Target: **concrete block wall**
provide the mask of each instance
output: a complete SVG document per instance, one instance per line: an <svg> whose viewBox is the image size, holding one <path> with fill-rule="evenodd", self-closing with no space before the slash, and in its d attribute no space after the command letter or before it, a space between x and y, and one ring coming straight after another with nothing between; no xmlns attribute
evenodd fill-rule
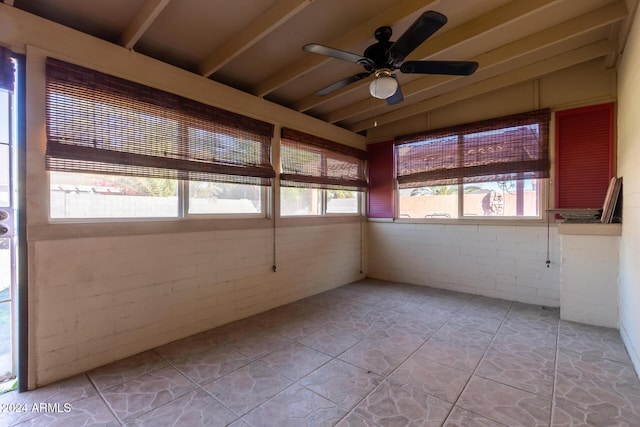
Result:
<svg viewBox="0 0 640 427"><path fill-rule="evenodd" d="M380 222L368 222L368 232L369 246L368 277L423 285L540 305L558 307L560 303L560 248L556 227L550 228L550 264L548 269L545 262L547 258L547 226L501 226L479 225L411 224Z"/></svg>
<svg viewBox="0 0 640 427"><path fill-rule="evenodd" d="M31 313L34 340L30 348L36 385L40 386L137 353L174 340L360 279L361 249L360 225L356 223L278 228L277 233L277 271L273 273L273 229L212 231L208 232L51 240L36 242L31 294L33 301Z"/></svg>
<svg viewBox="0 0 640 427"><path fill-rule="evenodd" d="M638 259L640 252L640 169L638 165L640 161L640 104L638 100L640 93L640 25L640 8L637 8L633 24L618 71L617 138L617 176L623 178L622 198L623 202L622 221L622 235L620 241L620 261L618 281L619 289L619 321L620 331L637 372L640 374L640 263Z"/></svg>
<svg viewBox="0 0 640 427"><path fill-rule="evenodd" d="M618 298L619 236L592 236L561 234L562 259L561 280L561 309L560 314L562 319L588 324L613 328L618 328Z"/></svg>

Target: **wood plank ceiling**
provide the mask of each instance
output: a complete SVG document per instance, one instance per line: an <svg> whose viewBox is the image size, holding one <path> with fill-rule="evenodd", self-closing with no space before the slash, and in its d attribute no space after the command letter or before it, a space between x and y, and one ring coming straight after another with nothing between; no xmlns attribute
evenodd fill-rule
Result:
<svg viewBox="0 0 640 427"><path fill-rule="evenodd" d="M356 132L365 132L376 124L386 124L442 107L455 102L542 76L580 63L600 59L603 67L614 68L622 52L631 16L637 6L637 0L274 0L40 0L4 0L5 3L233 87ZM315 92L335 82L363 71L362 66L305 52L301 49L304 44L313 42L360 54L375 41L373 35L376 28L387 24L393 28L392 41L398 38L421 13L428 10L435 10L448 16L448 23L409 55L408 60L470 60L479 62L478 71L470 77L398 74L405 101L393 106L370 96L368 86L372 77L365 78L325 96L316 96Z"/></svg>

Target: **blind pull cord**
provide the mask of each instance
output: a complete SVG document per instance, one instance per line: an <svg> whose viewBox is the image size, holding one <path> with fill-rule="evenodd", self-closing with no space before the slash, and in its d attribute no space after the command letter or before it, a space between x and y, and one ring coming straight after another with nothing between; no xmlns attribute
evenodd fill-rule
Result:
<svg viewBox="0 0 640 427"><path fill-rule="evenodd" d="M272 219L273 239L273 260L272 271L275 273L277 270L277 255L276 232L276 223L275 198L273 193L271 199L272 203L272 207L271 205L272 210L271 215L272 213Z"/></svg>
<svg viewBox="0 0 640 427"><path fill-rule="evenodd" d="M550 260L550 218L551 214L550 207L550 180L548 181L547 190L547 249L547 253L546 251L547 257L545 263L547 268L550 268L551 261Z"/></svg>
<svg viewBox="0 0 640 427"><path fill-rule="evenodd" d="M363 220L363 215L361 212L360 217L360 268L359 273L363 275L363 251L364 247L363 242L363 226L364 218Z"/></svg>

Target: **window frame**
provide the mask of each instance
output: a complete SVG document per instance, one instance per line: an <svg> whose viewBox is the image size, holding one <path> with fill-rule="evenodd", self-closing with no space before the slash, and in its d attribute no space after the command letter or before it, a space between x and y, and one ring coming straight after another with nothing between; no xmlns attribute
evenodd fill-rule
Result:
<svg viewBox="0 0 640 427"><path fill-rule="evenodd" d="M539 215L535 216L479 216L470 215L447 218L440 218L436 217L430 218L414 218L400 217L400 189L396 180L394 203L395 201L394 221L408 222L443 223L462 223L485 224L491 224L495 225L501 222L506 223L516 222L519 223L531 223L538 224L546 221L548 213L549 203L547 195L549 194L549 178L537 178L538 204L538 208ZM464 192L462 188L465 184L456 184L458 187L457 201L458 199L458 213L463 212L464 206Z"/></svg>
<svg viewBox="0 0 640 427"><path fill-rule="evenodd" d="M316 190L320 192L320 213L316 214L302 214L298 215L294 214L282 214L282 188L306 188L304 187L287 187L279 186L280 194L280 204L279 209L281 218L289 219L290 218L310 218L333 217L357 217L363 215L363 207L365 191L351 190L356 194L357 212L327 212L328 200L326 193L332 189L307 188L311 190Z"/></svg>
<svg viewBox="0 0 640 427"><path fill-rule="evenodd" d="M357 212L327 212L328 201L327 192L330 190L325 190L323 200L323 216L333 217L344 216L358 216L362 215L363 211L363 204L365 191L352 190L356 195L356 200Z"/></svg>
<svg viewBox="0 0 640 427"><path fill-rule="evenodd" d="M184 196L182 200L183 202L183 212L182 219L204 219L227 218L231 219L250 218L269 218L272 214L270 208L272 204L271 202L273 195L273 182L271 186L257 186L260 190L261 208L261 212L251 213L189 213L190 198L189 189L189 185L190 181L182 181L183 191Z"/></svg>
<svg viewBox="0 0 640 427"><path fill-rule="evenodd" d="M183 221L188 220L227 219L265 219L272 216L271 202L273 195L273 185L269 186L258 186L261 193L261 212L253 213L189 213L189 180L177 180L177 204L176 215L172 216L165 216L151 217L147 216L115 217L51 217L51 177L49 172L47 172L47 180L49 191L47 200L49 205L47 214L50 224L79 223L93 223L97 224L105 222L116 222L120 223L133 222Z"/></svg>
<svg viewBox="0 0 640 427"><path fill-rule="evenodd" d="M398 137L394 140L393 158L394 172L394 221L411 222L495 224L516 222L521 223L541 223L546 219L548 214L546 210L549 206L550 162L549 158L551 149L549 145L550 111L548 109L534 111L527 113L456 126L450 128L417 134ZM401 184L398 178L398 146L409 144L408 140L419 138L445 138L449 135L458 135L458 142L464 134L472 134L469 129L473 130L475 125L483 131L493 131L490 127L493 123L499 124L504 121L508 122L512 120L517 121L522 119L526 121L528 116L535 117L544 115L548 117L544 122L538 123L543 125L542 131L547 131L546 135L541 135L540 147L546 147L546 156L547 168L546 173L539 177L523 178L537 181L537 206L538 216L486 216L464 215L464 184L473 184L473 181L465 183L463 178L470 176L473 180L474 175L466 175L455 178L449 178L455 183L443 184L457 187L457 207L458 213L457 217L447 218L421 218L401 217ZM477 183L481 184L499 181L499 180L477 181ZM510 127L501 125L492 128L496 130L503 129ZM456 156L463 155L460 147ZM457 157L457 164L460 165L461 158ZM414 188L428 187L418 185ZM437 186L437 183L430 186Z"/></svg>
<svg viewBox="0 0 640 427"><path fill-rule="evenodd" d="M47 148L45 157L47 174L48 208L47 216L50 223L67 222L81 222L88 223L158 221L211 218L267 218L272 214L270 201L275 175L272 162L273 124L232 112L144 85L49 57L46 61L46 118ZM175 182L177 202L175 215L152 217L147 216L89 217L52 217L51 176L50 171L104 175L134 176L165 179ZM261 211L254 213L189 213L190 198L188 184L193 181L246 184L260 188ZM82 115L75 114L78 104L87 106L82 114L92 116L94 121L82 120ZM145 130L152 132L157 138L148 137Z"/></svg>
<svg viewBox="0 0 640 427"><path fill-rule="evenodd" d="M362 216L364 211L363 196L367 188L366 175L366 166L367 152L362 150L289 128L283 128L281 132L280 147L280 159L279 212L281 218L309 218L355 216ZM320 192L320 212L316 214L282 214L283 199L282 188L299 188L316 190ZM328 202L327 192L331 190L343 190L355 192L357 196L357 211L348 213L334 212L327 212ZM311 165L307 162L300 162L295 153L309 156L318 155L319 161L318 165ZM342 170L333 170L328 166L331 161L350 165L348 171ZM284 151L290 151L289 156L283 156Z"/></svg>

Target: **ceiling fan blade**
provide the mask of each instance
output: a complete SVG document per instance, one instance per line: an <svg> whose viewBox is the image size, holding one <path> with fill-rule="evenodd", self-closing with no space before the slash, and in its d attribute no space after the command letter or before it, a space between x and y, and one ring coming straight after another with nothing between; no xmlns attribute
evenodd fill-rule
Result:
<svg viewBox="0 0 640 427"><path fill-rule="evenodd" d="M422 14L387 51L387 56L390 62L397 64L401 63L405 57L443 26L447 23L447 19L445 15L439 13L434 11L427 11Z"/></svg>
<svg viewBox="0 0 640 427"><path fill-rule="evenodd" d="M350 84L365 78L372 74L368 72L363 72L349 77L335 83L320 90L314 94L318 96L323 96L342 88Z"/></svg>
<svg viewBox="0 0 640 427"><path fill-rule="evenodd" d="M368 67L375 67L374 62L370 59L360 55L314 43L304 45L302 49L308 52L331 57L337 59L355 63Z"/></svg>
<svg viewBox="0 0 640 427"><path fill-rule="evenodd" d="M403 73L416 74L435 74L456 75L465 76L473 74L478 69L478 63L471 61L408 61L403 63L399 70Z"/></svg>
<svg viewBox="0 0 640 427"><path fill-rule="evenodd" d="M403 95L399 83L396 92L388 98L386 100L388 105L394 105L399 103L403 101ZM397 77L394 73L390 76L397 80Z"/></svg>

